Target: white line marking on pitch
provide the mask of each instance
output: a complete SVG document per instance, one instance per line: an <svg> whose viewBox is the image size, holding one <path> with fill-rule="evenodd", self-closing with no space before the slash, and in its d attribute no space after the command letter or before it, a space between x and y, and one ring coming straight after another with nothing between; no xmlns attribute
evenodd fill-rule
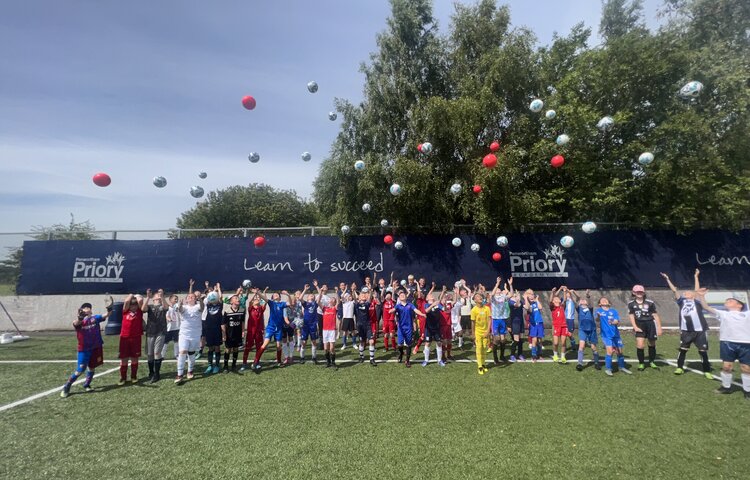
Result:
<svg viewBox="0 0 750 480"><path fill-rule="evenodd" d="M0 360L0 364L75 364L75 359L69 360L56 360ZM476 360L468 359L457 359L448 363L476 363ZM336 362L345 363L359 362L359 359L340 359ZM560 363L548 358L537 360L537 363ZM387 360L376 360L377 363L398 363L394 358ZM666 363L678 361L676 359L657 359L657 362L661 361ZM529 358L524 361L517 361L518 364L533 363ZM176 359L164 359L163 363L175 363ZM708 359L712 363L721 363L722 359ZM119 360L104 360L104 363L119 363ZM422 363L420 359L412 356L414 363ZM577 360L573 359L569 359L567 364L576 364ZM261 363L272 365L277 362L273 361L265 361ZM311 361L311 357L307 356L306 363ZM429 363L438 363L432 358ZM365 358L365 363L369 363L369 358ZM300 363L298 359L294 363L296 364ZM494 363L491 359L487 363ZM586 362L592 361L587 359ZM603 363L602 359L599 363ZM202 359L197 361L201 362Z"/></svg>
<svg viewBox="0 0 750 480"><path fill-rule="evenodd" d="M2 406L0 406L0 412L5 411L32 401L61 391L62 386L61 386L31 396ZM112 369L102 372L94 374L94 378L97 378L119 370L119 367L117 367ZM79 378L73 385L77 385L85 381L85 378Z"/></svg>
<svg viewBox="0 0 750 480"><path fill-rule="evenodd" d="M685 366L684 365L683 369L696 374L703 376L704 372ZM663 360L668 364L676 368L677 366L676 360ZM741 383L732 380L732 384L737 386L742 387ZM712 374L712 377L716 380L721 381L720 377Z"/></svg>

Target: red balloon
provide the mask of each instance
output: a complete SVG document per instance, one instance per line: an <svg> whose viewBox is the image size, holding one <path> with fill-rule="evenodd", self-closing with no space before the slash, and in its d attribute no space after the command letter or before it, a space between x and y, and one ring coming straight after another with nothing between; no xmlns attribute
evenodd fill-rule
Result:
<svg viewBox="0 0 750 480"><path fill-rule="evenodd" d="M109 175L105 173L98 173L93 176L93 183L98 186L101 187L106 187L110 185L111 183L111 179Z"/></svg>
<svg viewBox="0 0 750 480"><path fill-rule="evenodd" d="M385 235L383 240L386 245L390 245L392 244L394 240L392 236L390 235Z"/></svg>
<svg viewBox="0 0 750 480"><path fill-rule="evenodd" d="M493 261L498 262L500 261L502 257L501 253L498 252L494 252L492 256Z"/></svg>
<svg viewBox="0 0 750 480"><path fill-rule="evenodd" d="M494 154L490 153L483 158L483 164L486 168L490 169L495 167L497 164L497 158Z"/></svg>
<svg viewBox="0 0 750 480"><path fill-rule="evenodd" d="M490 145L489 149L490 147L491 152L496 152L500 147L500 143L497 141L493 141Z"/></svg>
<svg viewBox="0 0 750 480"><path fill-rule="evenodd" d="M259 236L254 239L254 243L255 247L260 248L264 246L266 242L266 240L263 236Z"/></svg>
<svg viewBox="0 0 750 480"><path fill-rule="evenodd" d="M420 153L422 150L422 145L421 143L417 145L417 149Z"/></svg>
<svg viewBox="0 0 750 480"><path fill-rule="evenodd" d="M481 193L482 189L483 188L479 185L474 185L473 187L473 191L476 195L477 194Z"/></svg>
<svg viewBox="0 0 750 480"><path fill-rule="evenodd" d="M565 161L564 157L561 155L557 155L553 156L550 162L552 167L557 168L558 168L564 165Z"/></svg>
<svg viewBox="0 0 750 480"><path fill-rule="evenodd" d="M246 96L242 98L242 103L245 109L252 110L256 107L256 100L251 96Z"/></svg>

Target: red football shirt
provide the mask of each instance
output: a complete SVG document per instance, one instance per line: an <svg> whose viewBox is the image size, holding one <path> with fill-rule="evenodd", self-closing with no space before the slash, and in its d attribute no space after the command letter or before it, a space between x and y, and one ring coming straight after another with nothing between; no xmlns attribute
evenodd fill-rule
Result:
<svg viewBox="0 0 750 480"><path fill-rule="evenodd" d="M325 307L323 310L323 330L336 330L336 321L337 309L332 307Z"/></svg>
<svg viewBox="0 0 750 480"><path fill-rule="evenodd" d="M248 320L247 331L256 331L258 328L262 330L264 327L264 317L265 305L260 305L256 306L250 306L248 312Z"/></svg>
<svg viewBox="0 0 750 480"><path fill-rule="evenodd" d="M130 311L130 310L123 312L121 331L120 336L126 338L135 337L139 337L143 335L143 313L139 308L134 312Z"/></svg>
<svg viewBox="0 0 750 480"><path fill-rule="evenodd" d="M395 321L395 312L391 312L389 311L395 307L395 302L392 300L387 300L383 302L383 318L384 322L390 322Z"/></svg>
<svg viewBox="0 0 750 480"><path fill-rule="evenodd" d="M562 305L555 306L554 304L550 304L551 314L552 319L553 327L559 327L567 325L565 317L564 308Z"/></svg>

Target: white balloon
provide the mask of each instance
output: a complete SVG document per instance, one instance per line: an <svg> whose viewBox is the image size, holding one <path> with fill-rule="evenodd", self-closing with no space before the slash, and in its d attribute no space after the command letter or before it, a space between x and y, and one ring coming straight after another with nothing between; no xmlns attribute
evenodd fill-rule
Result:
<svg viewBox="0 0 750 480"><path fill-rule="evenodd" d="M421 153L426 154L432 153L431 152L433 148L432 144L428 142L424 142L422 145Z"/></svg>
<svg viewBox="0 0 750 480"><path fill-rule="evenodd" d="M401 280L400 284L403 286L405 286L407 283L407 281L405 280Z"/></svg>
<svg viewBox="0 0 750 480"><path fill-rule="evenodd" d="M306 162L311 160L311 154L308 152L303 152L303 153L301 156L302 160Z"/></svg>
<svg viewBox="0 0 750 480"><path fill-rule="evenodd" d="M403 243L400 241L396 241L394 244L394 248L398 250L401 250L403 247Z"/></svg>
<svg viewBox="0 0 750 480"><path fill-rule="evenodd" d="M452 245L455 247L460 247L462 243L461 239L457 237L454 237L452 241Z"/></svg>
<svg viewBox="0 0 750 480"><path fill-rule="evenodd" d="M649 152L644 152L639 156L638 161L641 165L647 165L651 164L654 160L654 156L653 153Z"/></svg>
<svg viewBox="0 0 750 480"><path fill-rule="evenodd" d="M251 287L252 285L252 284L251 280L247 279L245 279L242 283L243 288L247 289Z"/></svg>
<svg viewBox="0 0 750 480"><path fill-rule="evenodd" d="M153 182L153 184L158 188L162 188L166 186L167 185L167 181L165 177L161 176L154 177Z"/></svg>
<svg viewBox="0 0 750 480"><path fill-rule="evenodd" d="M362 211L365 213L369 213L371 210L371 205L368 203L366 203L362 205Z"/></svg>
<svg viewBox="0 0 750 480"><path fill-rule="evenodd" d="M330 121L335 121L337 118L337 113L332 111L328 113L328 117Z"/></svg>
<svg viewBox="0 0 750 480"><path fill-rule="evenodd" d="M401 188L399 184L395 184L395 183L391 185L390 189L390 193L395 196L401 193Z"/></svg>
<svg viewBox="0 0 750 480"><path fill-rule="evenodd" d="M503 236L499 236L496 240L497 245L501 247L505 247L508 245L508 241L507 237Z"/></svg>
<svg viewBox="0 0 750 480"><path fill-rule="evenodd" d="M475 243L473 243L470 248L473 252L477 252L481 249L480 248L479 244Z"/></svg>
<svg viewBox="0 0 750 480"><path fill-rule="evenodd" d="M386 219L382 219L380 223L381 227L387 227L389 224L388 220Z"/></svg>
<svg viewBox="0 0 750 480"><path fill-rule="evenodd" d="M574 239L570 236L563 236L560 240L560 244L565 248L569 248L573 246L574 244Z"/></svg>
<svg viewBox="0 0 750 480"><path fill-rule="evenodd" d="M350 232L350 227L347 225L343 225L341 228L341 230L342 234L346 235L347 234Z"/></svg>
<svg viewBox="0 0 750 480"><path fill-rule="evenodd" d="M603 116L599 121L596 126L600 130L605 132L610 130L613 128L614 124L615 123L613 118L609 116Z"/></svg>
<svg viewBox="0 0 750 480"><path fill-rule="evenodd" d="M570 140L570 137L566 134L562 134L558 136L556 140L556 144L559 146L564 146L568 144Z"/></svg>
<svg viewBox="0 0 750 480"><path fill-rule="evenodd" d="M450 187L450 190L452 194L457 195L462 191L462 187L460 184L456 183Z"/></svg>
<svg viewBox="0 0 750 480"><path fill-rule="evenodd" d="M540 99L536 98L538 99L535 99L530 103L529 108L532 112L537 113L541 111L544 105L544 102Z"/></svg>
<svg viewBox="0 0 750 480"><path fill-rule="evenodd" d="M207 295L207 299L209 303L215 303L219 300L219 296L217 292L213 291Z"/></svg>
<svg viewBox="0 0 750 480"><path fill-rule="evenodd" d="M315 81L311 81L307 83L307 88L310 93L316 93L318 90L318 85Z"/></svg>
<svg viewBox="0 0 750 480"><path fill-rule="evenodd" d="M359 160L355 162L354 167L357 171L361 171L365 169L365 164L363 161Z"/></svg>
<svg viewBox="0 0 750 480"><path fill-rule="evenodd" d="M204 191L202 187L198 186L192 186L190 190L190 194L195 198L200 198L204 195Z"/></svg>
<svg viewBox="0 0 750 480"><path fill-rule="evenodd" d="M546 119L550 120L555 118L556 116L556 111L551 109L549 110L547 110L545 114Z"/></svg>
<svg viewBox="0 0 750 480"><path fill-rule="evenodd" d="M204 179L207 178L207 173L205 172L200 172L198 175L200 179Z"/></svg>
<svg viewBox="0 0 750 480"><path fill-rule="evenodd" d="M255 152L251 152L248 157L248 159L251 163L255 163L259 162L260 158L260 156L259 154Z"/></svg>
<svg viewBox="0 0 750 480"><path fill-rule="evenodd" d="M597 227L596 223L595 223L591 221L586 221L588 222L583 223L582 228L583 232L587 233L588 234L592 233L596 231Z"/></svg>
<svg viewBox="0 0 750 480"><path fill-rule="evenodd" d="M697 81L691 81L684 85L680 90L679 95L684 98L694 98L698 97L701 93L704 87L702 83Z"/></svg>

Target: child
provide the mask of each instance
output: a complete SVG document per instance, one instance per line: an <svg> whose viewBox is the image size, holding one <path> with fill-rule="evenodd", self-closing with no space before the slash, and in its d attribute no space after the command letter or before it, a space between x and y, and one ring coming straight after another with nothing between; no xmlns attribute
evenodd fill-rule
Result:
<svg viewBox="0 0 750 480"><path fill-rule="evenodd" d="M196 358L196 352L200 347L202 332L202 313L204 309L204 303L197 298L196 294L193 290L194 280L190 279L188 294L185 299L185 303L179 302L177 309L181 316L181 321L178 340L179 348L179 355L177 363L177 375L175 381L176 384L181 384L183 380L183 376L186 360L188 364L187 377L190 381L194 376L194 370Z"/></svg>
<svg viewBox="0 0 750 480"><path fill-rule="evenodd" d="M619 315L617 311L610 308L610 303L606 297L601 297L599 301L599 307L596 312L595 316L599 324L603 342L606 348L605 367L605 372L607 376L613 376L612 367L612 356L615 352L618 357L618 366L621 371L630 374L631 372L626 369L625 361L623 351L623 344L618 328L620 321Z"/></svg>
<svg viewBox="0 0 750 480"><path fill-rule="evenodd" d="M431 293L427 295L425 310L426 317L424 325L424 361L421 366L426 367L429 361L431 343L435 342L438 365L444 367L443 355L441 339L441 323L443 318L442 311L443 306L442 303L446 290L444 286L439 301L436 301L434 295Z"/></svg>
<svg viewBox="0 0 750 480"><path fill-rule="evenodd" d="M445 296L443 300L444 304L440 311L441 315L440 330L440 334L443 344L443 355L441 359L444 363L454 360L451 353L452 345L452 316L453 302L451 296Z"/></svg>
<svg viewBox="0 0 750 480"><path fill-rule="evenodd" d="M416 308L413 303L407 301L407 292L403 289L399 291L398 297L399 301L394 307L392 311L396 313L397 325L397 334L399 349L400 352L398 362L402 363L405 351L406 353L406 368L410 368L411 364L410 360L411 354L411 345L413 338L414 326L415 328L413 315L425 316L425 314Z"/></svg>
<svg viewBox="0 0 750 480"><path fill-rule="evenodd" d="M574 351L575 347L573 338L575 329L575 320L577 308L576 302L573 298L571 291L567 287L563 287L565 318L569 336L569 350Z"/></svg>
<svg viewBox="0 0 750 480"><path fill-rule="evenodd" d="M700 291L699 270L697 268L694 275L694 291L684 291L681 296L667 274L661 273L674 295L680 310L679 316L681 335L679 353L677 361L677 367L673 374L680 375L684 373L684 365L687 352L691 344L695 344L701 358L704 375L707 379L713 379L707 353L708 345L706 333L709 328L704 316L702 303L695 301L695 292Z"/></svg>
<svg viewBox="0 0 750 480"><path fill-rule="evenodd" d="M147 289L143 304L148 320L146 326L146 341L147 357L149 372L149 380L153 383L160 381L160 370L162 362L162 353L166 335L167 327L167 313L169 308L163 294L163 290L159 290L152 298L151 290Z"/></svg>
<svg viewBox="0 0 750 480"><path fill-rule="evenodd" d="M470 338L474 336L473 323L471 320L471 314L472 306L471 302L472 294L471 289L466 285L466 281L462 279L460 285L460 310L461 335L459 338L459 348L463 348L464 336L469 330Z"/></svg>
<svg viewBox="0 0 750 480"><path fill-rule="evenodd" d="M510 290L508 304L510 308L510 329L512 336L513 342L511 350L510 362L514 363L517 361L525 361L523 354L523 346L526 322L525 315L524 303L521 298L520 292L514 291L513 284L513 278L511 277L508 282Z"/></svg>
<svg viewBox="0 0 750 480"><path fill-rule="evenodd" d="M463 332L461 315L462 303L460 296L460 282L458 282L454 289L454 293L453 298L456 299L450 311L451 315L451 321L453 338L458 338L458 347L462 349L463 343Z"/></svg>
<svg viewBox="0 0 750 480"><path fill-rule="evenodd" d="M392 311L395 306L392 296L392 292L386 291L382 307L383 329L385 350L388 351L391 344L394 350L397 348L395 335L396 331L395 319L395 315Z"/></svg>
<svg viewBox="0 0 750 480"><path fill-rule="evenodd" d="M427 294L425 294L420 283L417 283L416 304L417 309L421 311L426 312L427 299L425 298L433 294L436 285L433 281L431 288ZM420 317L418 321L418 339L413 351L413 355L417 353L423 342L425 337L425 328L426 317ZM419 279L422 281L425 279Z"/></svg>
<svg viewBox="0 0 750 480"><path fill-rule="evenodd" d="M544 330L543 319L538 294L537 296L531 288L525 291L524 300L524 308L528 314L529 328L528 336L531 347L532 362L536 362L541 356L541 343L544 337Z"/></svg>
<svg viewBox="0 0 750 480"><path fill-rule="evenodd" d="M590 294L588 289L586 292L585 298L581 298L576 291L570 290L571 299L574 297L578 303L576 309L578 313L579 327L579 337L578 354L576 370L581 372L584 368L583 364L585 347L588 342L593 353L593 360L595 369L600 370L599 356L597 347L598 341L596 330L596 325L593 317L593 313L589 306Z"/></svg>
<svg viewBox="0 0 750 480"><path fill-rule="evenodd" d="M237 294L230 296L229 306L229 310L223 313L223 321L221 326L223 339L225 347L223 372L229 372L229 357L231 352L232 358L232 364L231 371L235 372L238 355L238 349L242 342L244 334L244 320L245 312L241 309L239 296Z"/></svg>
<svg viewBox="0 0 750 480"><path fill-rule="evenodd" d="M335 346L337 326L338 298L334 296L323 308L323 325L322 336L326 359L326 368L333 367L334 369L338 369L335 360L336 355L335 350ZM321 299L322 292L319 295L319 299Z"/></svg>
<svg viewBox="0 0 750 480"><path fill-rule="evenodd" d="M284 325L289 326L290 322L287 313L287 309L288 303L281 300L281 295L285 295L289 301L291 295L284 289L281 294L277 293L272 294L270 301L263 292L260 298L266 302L270 310L268 324L265 330L264 341L260 348L256 351L253 367L256 373L260 371L260 358L272 339L274 339L276 344L276 358L278 367L282 367L281 356L281 342L283 333L282 329Z"/></svg>
<svg viewBox="0 0 750 480"><path fill-rule="evenodd" d="M86 369L86 378L83 387L86 392L92 392L91 383L94 376L96 367L103 364L103 343L99 324L108 318L111 312L110 306L105 315L91 315L92 305L84 302L79 309L77 319L72 323L76 331L78 345L77 370L72 374L64 385L60 394L63 399L69 396L71 386Z"/></svg>
<svg viewBox="0 0 750 480"><path fill-rule="evenodd" d="M134 384L137 380L138 362L141 355L141 350L143 331L143 321L144 301L142 297L129 294L125 299L123 307L122 325L121 329L119 347L120 371L120 378L118 385L125 385L127 375L128 361L130 361L131 367L131 376L130 383Z"/></svg>
<svg viewBox="0 0 750 480"><path fill-rule="evenodd" d="M341 350L344 351L347 347L347 336L352 335L352 345L354 348L354 311L355 303L351 295L346 290L342 291L337 289L338 301L340 307L341 313L342 346Z"/></svg>
<svg viewBox="0 0 750 480"><path fill-rule="evenodd" d="M220 369L220 354L223 341L222 335L223 309L222 294L220 284L217 283L212 291L207 296L205 327L204 335L205 339L205 344L208 349L208 366L204 373L206 375L219 373Z"/></svg>
<svg viewBox="0 0 750 480"><path fill-rule="evenodd" d="M553 361L557 363L558 359L562 364L567 364L566 353L566 347L567 339L570 335L567 328L565 313L561 298L557 296L558 290L565 292L567 287L560 287L560 289L552 288L550 295L550 308L553 327Z"/></svg>
<svg viewBox="0 0 750 480"><path fill-rule="evenodd" d="M655 363L656 355L656 340L662 333L661 322L654 302L646 298L645 288L641 285L636 285L631 289L634 299L628 303L629 319L635 333L637 348L637 355L639 363L638 370L645 371L645 363L644 347L647 339L649 346L649 365L653 370L658 368Z"/></svg>
<svg viewBox="0 0 750 480"><path fill-rule="evenodd" d="M167 331L164 342L164 345L162 349L162 358L166 357L167 350L169 342L173 342L174 357L177 359L179 355L179 349L178 342L179 338L180 318L179 311L177 310L178 296L174 294L171 294L168 301L169 305L169 309L167 311Z"/></svg>
<svg viewBox="0 0 750 480"><path fill-rule="evenodd" d="M317 365L316 352L316 344L318 340L317 321L317 311L322 293L315 279L312 285L316 287L318 294L317 301L313 293L308 294L309 285L305 284L304 288L301 294L301 299L300 304L303 309L303 323L301 331L299 352L300 356L300 363L305 364L305 357L304 350L309 338L311 341L311 354L313 363Z"/></svg>
<svg viewBox="0 0 750 480"><path fill-rule="evenodd" d="M358 299L354 305L354 312L356 323L356 330L360 342L358 346L360 363L364 363L364 356L365 342L367 341L369 345L369 357L371 366L377 366L375 359L375 353L374 340L370 325L370 317L369 313L370 307L370 302L368 292L363 290L358 295ZM357 296L357 290L353 289L354 296Z"/></svg>
<svg viewBox="0 0 750 480"><path fill-rule="evenodd" d="M490 324L491 312L490 307L486 305L482 294L478 293L473 296L474 306L471 310L470 316L473 324L473 330L475 333L475 346L477 358L478 373L483 376L488 370L485 364L485 351L489 345L490 333Z"/></svg>
<svg viewBox="0 0 750 480"><path fill-rule="evenodd" d="M245 348L243 354L243 363L240 371L243 372L248 369L247 361L250 352L253 348L257 351L263 345L263 337L265 326L264 317L265 307L265 303L260 297L258 288L254 288L252 297L247 310L247 324L245 340ZM267 288L263 293L264 295Z"/></svg>
<svg viewBox="0 0 750 480"><path fill-rule="evenodd" d="M510 312L508 302L508 289L500 290L501 277L497 277L496 283L491 293L490 304L492 316L492 332L493 338L492 351L495 364L499 363L499 361L506 362L505 353L505 348L507 329L507 320ZM500 360L497 353L498 346L500 346Z"/></svg>
<svg viewBox="0 0 750 480"><path fill-rule="evenodd" d="M293 361L293 355L295 347L295 339L298 334L298 328L303 324L303 312L302 307L299 301L301 297L301 291L296 291L294 295L289 298L288 312L287 314L291 321L288 326L283 326L282 348L283 364L290 365Z"/></svg>

